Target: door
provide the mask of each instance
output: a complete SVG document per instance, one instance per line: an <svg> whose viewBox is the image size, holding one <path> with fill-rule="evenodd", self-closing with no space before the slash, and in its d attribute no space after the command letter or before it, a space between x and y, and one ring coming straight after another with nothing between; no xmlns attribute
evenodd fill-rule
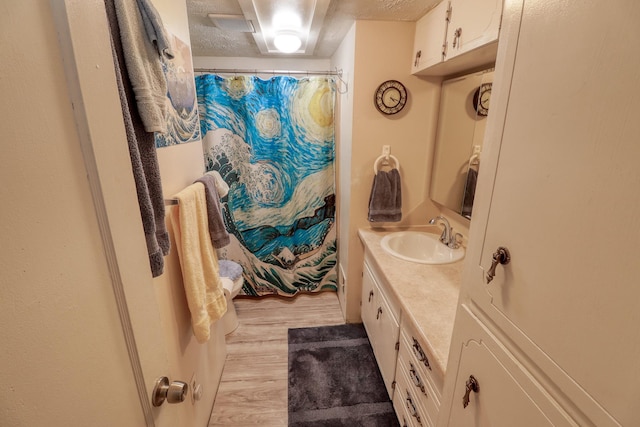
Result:
<svg viewBox="0 0 640 427"><path fill-rule="evenodd" d="M562 391L578 402L596 425L618 425L600 411L600 405L623 426L637 423L633 407L640 398L640 392L631 379L640 378L639 311L636 304L640 301L638 246L640 240L639 159L640 111L639 80L640 56L629 51L631 40L635 47L640 40L640 4L631 0L620 0L613 3L525 1L517 46L506 40L513 54L499 53L492 106L485 143L491 145L491 161L497 166L495 177L481 176L481 217L471 226L479 245L470 251L479 268L472 274L470 292L474 302L548 373ZM487 285L485 275L498 246L510 249L511 264L497 267L495 279Z"/></svg>
<svg viewBox="0 0 640 427"><path fill-rule="evenodd" d="M160 322L160 314L150 273L144 236L139 218L139 212L127 146L113 142L126 140L117 90L103 0L77 2L70 0L51 4L62 52L70 98L74 106L75 122L101 233L102 243L107 261L127 350L129 366L123 365L122 369L131 371L131 382L135 384L144 418L147 426L165 427L185 424L179 412L166 403L159 407L152 407L152 395L156 379L171 373ZM104 395L105 405L109 404L108 395Z"/></svg>

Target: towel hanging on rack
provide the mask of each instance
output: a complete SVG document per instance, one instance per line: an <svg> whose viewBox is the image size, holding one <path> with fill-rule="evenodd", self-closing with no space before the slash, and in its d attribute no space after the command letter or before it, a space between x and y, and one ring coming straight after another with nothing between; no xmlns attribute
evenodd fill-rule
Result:
<svg viewBox="0 0 640 427"><path fill-rule="evenodd" d="M394 168L389 171L379 171L375 174L369 201L368 221L372 222L396 222L402 219L401 179L398 169Z"/></svg>
<svg viewBox="0 0 640 427"><path fill-rule="evenodd" d="M219 265L216 253L210 238L208 226L205 185L197 181L174 196L178 201L179 208L172 210L171 222L174 233L182 274L186 298L191 315L191 321L193 332L198 342L203 343L210 339L210 325L221 318L226 311L227 307L222 283L219 273Z"/></svg>

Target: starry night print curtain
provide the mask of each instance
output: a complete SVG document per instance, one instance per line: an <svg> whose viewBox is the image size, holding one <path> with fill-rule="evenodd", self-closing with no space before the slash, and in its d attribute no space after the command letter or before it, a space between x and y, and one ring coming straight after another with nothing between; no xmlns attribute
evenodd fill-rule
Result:
<svg viewBox="0 0 640 427"><path fill-rule="evenodd" d="M292 296L299 292L335 291L337 287L334 164L334 112L335 84L331 79L320 77L297 79L287 76L280 76L265 80L252 76L224 77L208 74L196 77L197 92L206 167L208 171L218 171L230 188L228 195L222 198L224 218L232 243L222 250L221 258L237 261L243 268L245 284L240 294L256 296L274 294Z"/></svg>

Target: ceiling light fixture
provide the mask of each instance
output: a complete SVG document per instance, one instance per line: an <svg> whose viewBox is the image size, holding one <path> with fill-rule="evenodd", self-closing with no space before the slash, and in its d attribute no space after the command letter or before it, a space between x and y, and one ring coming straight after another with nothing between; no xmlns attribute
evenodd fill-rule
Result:
<svg viewBox="0 0 640 427"><path fill-rule="evenodd" d="M280 52L285 53L293 53L297 51L302 46L302 41L299 35L292 31L279 31L274 38L273 42L275 46Z"/></svg>

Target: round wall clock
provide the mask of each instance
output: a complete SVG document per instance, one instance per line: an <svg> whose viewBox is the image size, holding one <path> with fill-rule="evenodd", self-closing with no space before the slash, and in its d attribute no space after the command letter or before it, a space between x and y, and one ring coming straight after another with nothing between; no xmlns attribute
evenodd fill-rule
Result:
<svg viewBox="0 0 640 427"><path fill-rule="evenodd" d="M401 111L407 103L407 91L405 87L401 82L394 80L389 80L384 82L376 89L374 97L374 103L376 107L381 113L389 115L395 114Z"/></svg>
<svg viewBox="0 0 640 427"><path fill-rule="evenodd" d="M478 115L483 116L487 116L488 114L489 105L492 86L492 83L485 83L480 85L473 95L473 105Z"/></svg>

